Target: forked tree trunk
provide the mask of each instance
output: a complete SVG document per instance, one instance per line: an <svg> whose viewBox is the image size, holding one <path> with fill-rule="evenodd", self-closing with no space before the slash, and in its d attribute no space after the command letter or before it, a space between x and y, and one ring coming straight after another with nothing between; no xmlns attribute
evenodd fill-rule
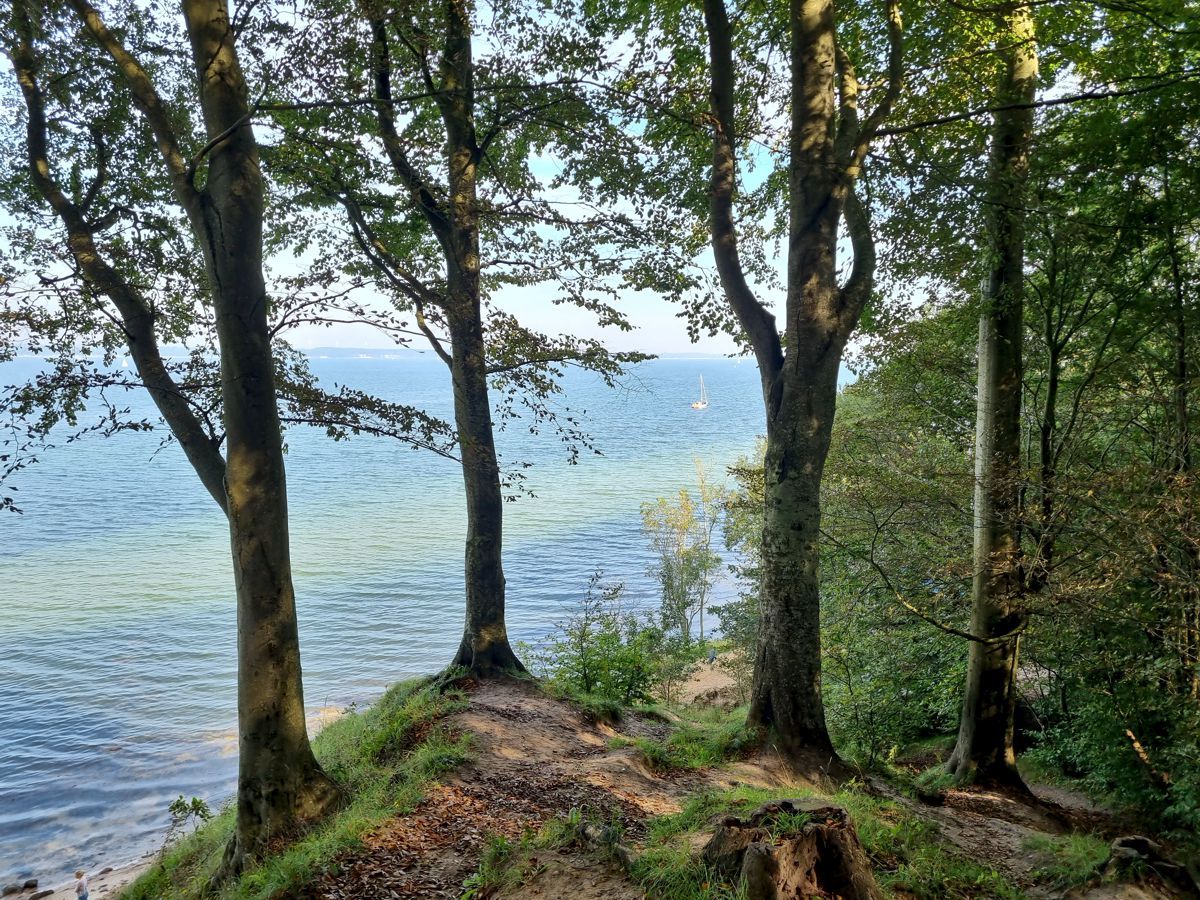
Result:
<svg viewBox="0 0 1200 900"><path fill-rule="evenodd" d="M211 139L224 136L211 150L206 186L192 215L203 223L196 236L204 251L221 350L222 391L227 450L225 479L238 611L239 772L236 828L222 867L222 875L236 874L274 838L286 837L306 821L319 816L338 800L339 792L317 765L306 732L295 602L290 565L286 485L262 263L263 187L255 140L248 122L247 88L238 63L225 0L184 0L183 6L192 48L206 130Z"/></svg>
<svg viewBox="0 0 1200 900"><path fill-rule="evenodd" d="M1020 535L1020 481L1025 197L1033 132L1032 108L1003 109L995 114L988 178L989 274L979 334L975 492L973 601L967 678L956 746L946 766L956 780L1025 790L1014 759L1014 724L1020 633L1026 619ZM1029 7L1017 6L1009 13L1002 43L1007 44L1008 67L998 97L1005 104L1032 104L1038 73L1034 25Z"/></svg>
<svg viewBox="0 0 1200 900"><path fill-rule="evenodd" d="M236 874L273 839L286 837L337 801L340 793L316 763L306 733L295 603L290 567L286 488L262 263L263 187L247 97L225 0L182 0L209 146L207 184L197 190L193 170L202 160L187 164L169 115L148 75L87 0L69 0L80 23L114 63L152 133L177 200L204 254L220 346L227 456L224 460L185 404L180 402L159 354L151 304L96 252L94 234L83 210L68 199L53 180L30 23L23 6L14 19L22 38L12 55L29 111L29 152L33 181L68 228L69 245L86 280L111 300L126 323L131 354L174 435L179 439L201 480L228 516L237 600L239 767L236 828L217 878Z"/></svg>
<svg viewBox="0 0 1200 900"><path fill-rule="evenodd" d="M263 189L254 138L248 122L246 87L238 64L225 0L184 0L183 8L198 78L201 105L208 135L223 137L210 147L207 186L198 192L154 84L87 0L70 0L80 23L119 69L135 103L153 131L176 196L205 255L220 347L227 456L224 460L178 392L159 355L152 305L101 256L86 211L70 200L54 180L47 155L46 124L31 23L23 5L14 11L19 40L10 53L29 109L28 148L33 182L68 229L68 244L87 283L112 301L124 320L130 352L154 400L206 488L228 516L236 588L238 640L239 773L236 828L218 877L239 872L272 838L285 837L302 822L324 812L339 794L315 761L306 733L295 605L290 569L286 491L262 266Z"/></svg>
<svg viewBox="0 0 1200 900"><path fill-rule="evenodd" d="M731 26L723 0L704 0L709 49L714 132L710 211L711 242L725 297L753 347L761 377L767 429L763 541L760 598L761 620L748 723L773 734L791 764L814 775L839 765L826 728L821 691L819 559L820 486L832 432L839 366L845 345L873 288L875 250L866 213L852 192L873 134L888 114L900 89L902 70L899 9L894 2L887 3L890 46L886 94L873 113L859 126L857 81L850 60L838 50L833 0L791 0L789 8L791 64L791 113L789 189L789 238L784 342L774 317L753 293L740 263L734 206L738 188L736 172L736 98ZM838 226L844 215L854 249L854 268L845 286L838 286L836 259Z"/></svg>

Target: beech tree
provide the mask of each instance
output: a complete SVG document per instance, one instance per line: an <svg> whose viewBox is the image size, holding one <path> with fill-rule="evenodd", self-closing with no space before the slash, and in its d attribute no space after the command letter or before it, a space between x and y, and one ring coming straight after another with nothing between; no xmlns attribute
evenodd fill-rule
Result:
<svg viewBox="0 0 1200 900"><path fill-rule="evenodd" d="M502 471L494 432L527 417L530 430L553 429L573 456L592 446L573 415L551 408L565 366L581 366L612 384L626 363L646 358L640 353L610 353L598 340L546 334L530 328L494 302L497 290L546 284L556 303L569 303L593 313L601 325L628 330L629 324L611 300L625 279L623 256L641 237L600 208L572 217L552 195L571 191L570 175L541 179L533 171L540 157L569 170L577 136L590 127L620 135L604 121L604 107L587 91L604 59L599 40L581 33L567 4L550 13L519 2L493 3L483 18L469 0L434 3L384 2L361 5L328 2L313 8L324 28L293 34L290 92L262 106L288 138L268 159L272 171L302 187L306 221L317 222L325 245L318 264L345 278L363 277L405 317L448 369L453 388L455 430L468 511L465 556L466 609L464 635L452 663L483 676L523 670L508 640L505 618L506 588L502 558L505 481L520 474ZM331 205L343 216L338 220L322 213Z"/></svg>
<svg viewBox="0 0 1200 900"><path fill-rule="evenodd" d="M789 8L790 102L786 295L783 328L750 286L739 257L736 218L738 131L731 24L722 0L705 0L704 9L709 48L713 130L710 215L712 248L724 295L745 334L759 366L766 415L765 496L760 595L761 622L749 716L750 723L773 729L784 752L794 761L819 766L836 757L827 730L821 696L819 553L821 479L832 431L839 369L846 344L871 294L875 267L875 248L867 212L854 187L872 140L901 92L902 72L901 20L898 3L887 3L889 48L885 86L869 116L859 117L859 82L853 61L837 37L837 20L831 0L792 0ZM837 283L838 227L845 221L854 251L853 269L844 284Z"/></svg>
<svg viewBox="0 0 1200 900"><path fill-rule="evenodd" d="M618 11L596 10L595 19L632 43L624 73L613 81L629 99L625 120L643 148L635 159L609 162L620 174L618 187L648 222L669 221L675 228L674 243L695 258L711 251L717 279L700 285L660 278L659 289L683 303L692 333L727 331L758 361L766 429L759 641L755 654L749 723L773 734L779 748L795 765L816 773L837 760L827 730L821 694L820 594L818 576L821 481L832 429L839 369L845 348L872 293L877 255L866 204L856 191L871 145L903 93L902 24L898 2L880 4L881 17L858 7L836 12L831 0L795 0L780 8L743 8L732 18L722 0L705 0L700 16L693 5L665 2ZM848 273L839 269L838 246L843 227L853 250ZM786 271L778 273L772 254L786 245ZM777 320L771 297L782 299ZM870 112L859 109L870 95ZM858 66L868 73L864 88Z"/></svg>
<svg viewBox="0 0 1200 900"><path fill-rule="evenodd" d="M224 0L183 0L181 27L155 9L114 26L87 0L47 6L18 1L4 24L4 46L23 97L28 184L57 220L71 267L67 274L47 273L42 278L58 285L78 284L85 313L114 319L137 374L205 488L228 518L237 601L239 764L236 827L219 875L234 875L268 844L338 804L341 794L313 757L306 730L295 603L288 540L287 496L263 260L264 190L236 33ZM210 302L220 356L221 435L216 436L189 386L178 382L160 352L160 334L182 326L170 322L169 297L157 290L151 264L177 229L157 225L181 218L202 265L183 271L203 278L189 288ZM158 193L133 209L130 177ZM181 51L173 71L165 44ZM147 243L136 240L143 226L156 234ZM35 304L25 310L29 318L46 311ZM149 69L134 53L153 55ZM147 168L117 168L151 160Z"/></svg>
<svg viewBox="0 0 1200 900"><path fill-rule="evenodd" d="M973 608L967 679L958 739L947 766L958 780L1024 787L1016 767L1013 737L1019 643L1026 615L1019 514L1022 489L1022 375L1025 200L1034 127L1033 103L1038 71L1033 18L1028 6L1017 5L1005 14L1005 26L999 37L1008 65L997 95L985 208L989 223L987 247L988 279L979 328L975 463Z"/></svg>

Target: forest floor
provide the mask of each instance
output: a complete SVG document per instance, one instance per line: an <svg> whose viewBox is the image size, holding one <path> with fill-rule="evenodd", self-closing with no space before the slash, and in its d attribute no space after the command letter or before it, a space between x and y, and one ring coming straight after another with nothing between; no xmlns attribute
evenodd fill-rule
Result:
<svg viewBox="0 0 1200 900"><path fill-rule="evenodd" d="M679 725L670 715L625 715L616 725L601 721L570 702L552 698L531 682L503 680L467 684L468 705L445 720L451 729L471 736L471 761L440 778L411 813L392 819L364 836L361 846L344 852L326 872L291 895L297 898L509 898L571 898L577 900L726 896L714 885L699 882L699 893L647 877L647 865L629 865L630 853L650 859L649 847L671 866L696 855L711 829L674 827L675 857L664 853L663 822L684 820L701 797L779 797L821 794L824 786L794 779L778 757L762 752L721 764L695 768L652 766L646 746L661 745ZM888 821L881 831L911 850L917 832L933 839L945 857L917 890L902 875L922 862L863 841L893 896L1070 896L1144 898L1185 896L1144 871L1137 883L1104 882L1098 875L1108 840L1135 830L1120 817L1061 787L1035 785L1035 793L1046 805L1032 807L986 791L943 791L934 807L913 799L890 782L871 776L852 789L870 797L868 808ZM694 707L734 706L731 679L705 666L680 694ZM590 832L607 836L602 841L577 839L581 820L597 823ZM956 872L958 886L941 893L937 885L940 871ZM1080 884L1079 869L1094 873Z"/></svg>

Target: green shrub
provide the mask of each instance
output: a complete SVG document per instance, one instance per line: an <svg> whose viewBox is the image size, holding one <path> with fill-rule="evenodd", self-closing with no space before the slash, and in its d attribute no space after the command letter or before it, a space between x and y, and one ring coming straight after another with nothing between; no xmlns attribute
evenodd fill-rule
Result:
<svg viewBox="0 0 1200 900"><path fill-rule="evenodd" d="M703 652L703 646L678 635L669 634L655 624L650 616L631 613L622 608L623 584L604 584L602 572L597 571L592 577L576 612L556 626L556 630L537 646L522 645L520 650L533 672L550 683L561 694L588 704L608 703L623 706L651 701L656 690L670 695L681 680L686 678Z"/></svg>

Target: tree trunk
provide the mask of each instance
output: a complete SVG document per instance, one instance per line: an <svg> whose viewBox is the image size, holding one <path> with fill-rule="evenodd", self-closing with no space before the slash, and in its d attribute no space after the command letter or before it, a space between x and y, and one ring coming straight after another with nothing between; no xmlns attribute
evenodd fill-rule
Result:
<svg viewBox="0 0 1200 900"><path fill-rule="evenodd" d="M1167 230L1167 245L1171 264L1174 359L1173 374L1173 402L1175 445L1173 470L1180 480L1180 494L1189 501L1181 511L1189 535L1194 535L1195 522L1190 501L1192 497L1192 460L1190 426L1190 372L1188 362L1187 306L1176 231L1172 224ZM1182 561L1180 609L1184 671L1189 697L1200 700L1200 588L1197 583L1200 578L1200 552L1192 542L1185 539L1182 543ZM1170 202L1169 175L1164 171L1165 198Z"/></svg>
<svg viewBox="0 0 1200 900"><path fill-rule="evenodd" d="M194 417L173 395L175 387L158 356L151 306L98 256L84 212L66 199L53 183L45 153L44 119L33 67L23 85L30 112L30 153L37 185L66 224L85 278L110 298L127 323L130 350L154 398L204 484L228 516L237 599L239 762L236 828L217 878L236 874L273 839L285 837L336 802L340 794L316 763L306 733L295 604L290 568L286 488L262 263L263 187L247 97L225 0L182 0L202 110L210 145L205 148L208 171L204 189L194 187L194 169L203 159L187 164L168 114L151 79L87 0L70 0L81 25L113 61L153 134L175 195L204 254L220 346L227 457L223 460ZM32 63L32 48L24 45L18 63Z"/></svg>
<svg viewBox="0 0 1200 900"><path fill-rule="evenodd" d="M509 644L505 623L505 579L502 566L503 500L487 382L487 362L481 308L479 214L477 196L477 168L481 153L475 134L471 27L466 0L447 0L447 39L442 65L442 92L439 102L446 130L449 196L449 224L440 235L447 266L447 294L446 315L451 337L451 368L455 409L467 506L468 528L465 552L466 611L463 640L451 665L466 667L473 675L484 676L525 671Z"/></svg>
<svg viewBox="0 0 1200 900"><path fill-rule="evenodd" d="M852 191L873 134L889 113L901 87L902 65L899 10L895 2L887 3L890 46L886 95L860 127L858 113L858 87L852 64L837 48L833 0L790 0L791 101L786 342L781 341L776 319L752 292L740 262L733 205L737 194L735 88L732 29L723 0L704 0L709 47L714 134L710 192L710 228L713 252L724 293L753 349L760 370L767 426L760 631L748 723L773 732L792 765L813 774L839 765L826 728L821 695L819 564L820 484L831 437L839 367L844 347L872 290L876 259L869 219ZM854 267L844 287L838 286L836 259L838 226L844 214L854 251Z"/></svg>
<svg viewBox="0 0 1200 900"><path fill-rule="evenodd" d="M503 501L488 394L484 343L477 298L464 314L451 312L452 370L456 423L459 439L467 507L468 526L465 553L466 612L463 638L452 665L465 667L474 675L485 676L525 671L508 642L505 620L505 578L502 565Z"/></svg>
<svg viewBox="0 0 1200 900"><path fill-rule="evenodd" d="M765 500L760 597L761 622L748 721L753 724L774 729L783 752L810 771L824 771L837 761L825 722L821 689L820 591L819 578L820 484L831 437L840 353L832 353L808 371L799 371L786 381L779 406L768 419L764 474Z"/></svg>
<svg viewBox="0 0 1200 900"><path fill-rule="evenodd" d="M222 877L237 873L273 839L287 836L306 821L319 816L338 800L339 792L317 765L306 732L295 602L290 566L286 485L262 265L263 187L255 141L248 119L247 90L235 52L225 0L183 0L208 136L225 136L211 151L206 187L198 200L204 228L197 236L204 251L221 350L222 391L226 432L226 491L238 610L239 771L236 830L222 865Z"/></svg>
<svg viewBox="0 0 1200 900"><path fill-rule="evenodd" d="M1023 323L1024 205L1034 118L1031 109L1006 109L995 114L987 194L990 266L984 310L980 318L977 408L973 606L967 678L957 743L947 765L957 780L1026 790L1016 767L1013 740L1020 630L1026 618L1019 526ZM998 96L1006 104L1032 103L1038 77L1033 18L1028 7L1018 6L1008 15L1002 42L1009 44L1007 74Z"/></svg>

